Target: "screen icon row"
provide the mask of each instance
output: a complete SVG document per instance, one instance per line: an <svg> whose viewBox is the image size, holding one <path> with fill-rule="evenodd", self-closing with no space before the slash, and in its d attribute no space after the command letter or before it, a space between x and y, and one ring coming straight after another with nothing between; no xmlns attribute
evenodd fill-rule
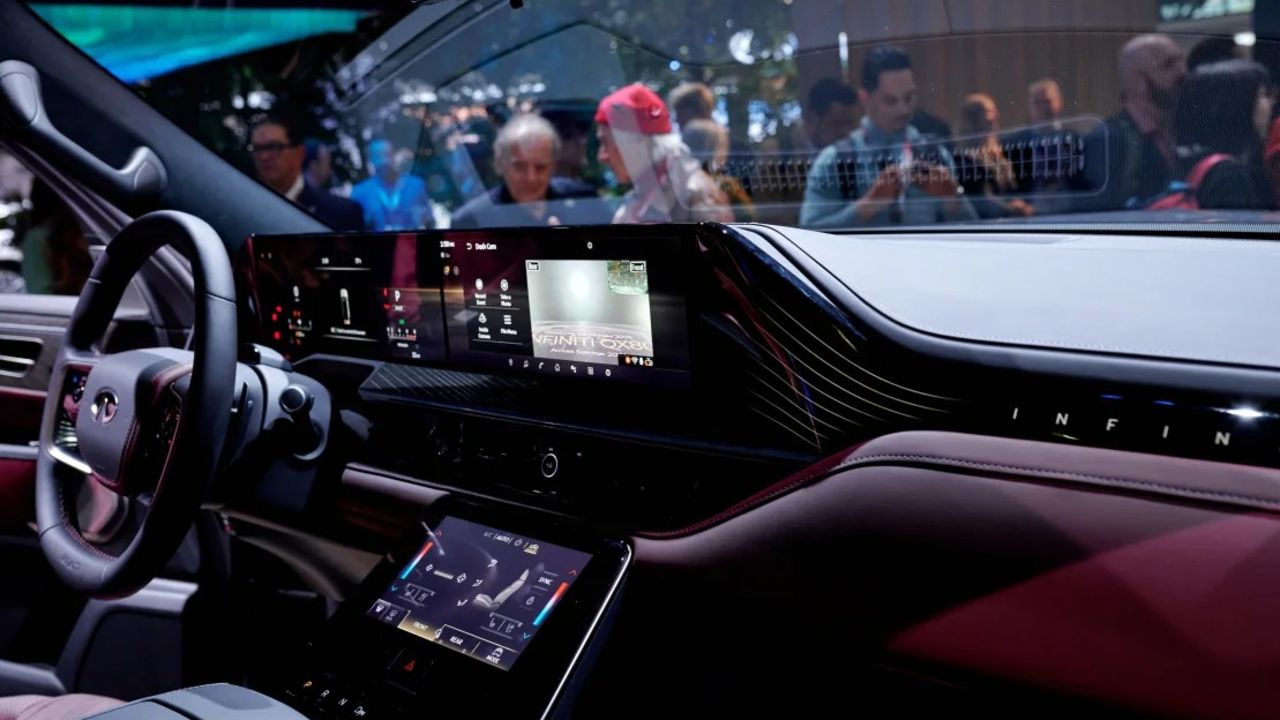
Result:
<svg viewBox="0 0 1280 720"><path fill-rule="evenodd" d="M508 358L508 367L554 374L565 374L573 376L579 376L594 377L598 375L605 377L612 377L612 369L606 367L598 374L596 366L578 363L568 363L552 361Z"/></svg>

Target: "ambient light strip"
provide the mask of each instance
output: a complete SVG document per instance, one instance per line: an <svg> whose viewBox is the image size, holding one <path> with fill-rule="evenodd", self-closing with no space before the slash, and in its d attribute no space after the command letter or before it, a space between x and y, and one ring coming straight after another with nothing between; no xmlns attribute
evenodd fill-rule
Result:
<svg viewBox="0 0 1280 720"><path fill-rule="evenodd" d="M562 582L557 589L547 604L537 616L533 623L534 627L539 627L549 613L558 602L568 587L569 582Z"/></svg>
<svg viewBox="0 0 1280 720"><path fill-rule="evenodd" d="M402 580L407 580L409 576L414 569L433 547L435 541L429 541L425 545L414 559L405 569L399 577Z"/></svg>

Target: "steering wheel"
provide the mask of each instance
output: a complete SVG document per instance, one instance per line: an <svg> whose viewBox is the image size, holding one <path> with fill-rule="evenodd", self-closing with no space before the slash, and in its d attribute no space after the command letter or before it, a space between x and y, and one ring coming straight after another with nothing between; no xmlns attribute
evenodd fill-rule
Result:
<svg viewBox="0 0 1280 720"><path fill-rule="evenodd" d="M77 303L51 373L36 472L36 506L41 548L59 577L71 587L92 597L122 597L141 589L159 573L183 541L218 470L234 401L237 356L235 287L232 268L221 239L205 221L183 213L163 211L142 216L122 230L99 257ZM195 290L195 325L191 351L157 348L103 354L99 346L132 277L153 253L168 244L191 261ZM108 547L91 544L78 524L74 482L96 482L112 493L137 500L131 507L145 507L131 541Z"/></svg>

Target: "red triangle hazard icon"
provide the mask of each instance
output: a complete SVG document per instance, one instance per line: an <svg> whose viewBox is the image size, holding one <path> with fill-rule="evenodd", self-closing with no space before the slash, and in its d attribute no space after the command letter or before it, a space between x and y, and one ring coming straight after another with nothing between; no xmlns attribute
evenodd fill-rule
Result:
<svg viewBox="0 0 1280 720"><path fill-rule="evenodd" d="M416 664L416 659L411 659L403 666L402 670L405 672L413 672Z"/></svg>

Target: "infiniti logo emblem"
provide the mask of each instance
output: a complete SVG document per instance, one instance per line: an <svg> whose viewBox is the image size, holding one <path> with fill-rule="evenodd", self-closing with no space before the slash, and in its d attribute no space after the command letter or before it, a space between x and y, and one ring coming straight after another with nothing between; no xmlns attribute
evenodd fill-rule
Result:
<svg viewBox="0 0 1280 720"><path fill-rule="evenodd" d="M94 421L100 424L106 424L111 422L117 414L119 403L117 396L112 392L108 390L104 390L99 392L90 408L91 415Z"/></svg>

